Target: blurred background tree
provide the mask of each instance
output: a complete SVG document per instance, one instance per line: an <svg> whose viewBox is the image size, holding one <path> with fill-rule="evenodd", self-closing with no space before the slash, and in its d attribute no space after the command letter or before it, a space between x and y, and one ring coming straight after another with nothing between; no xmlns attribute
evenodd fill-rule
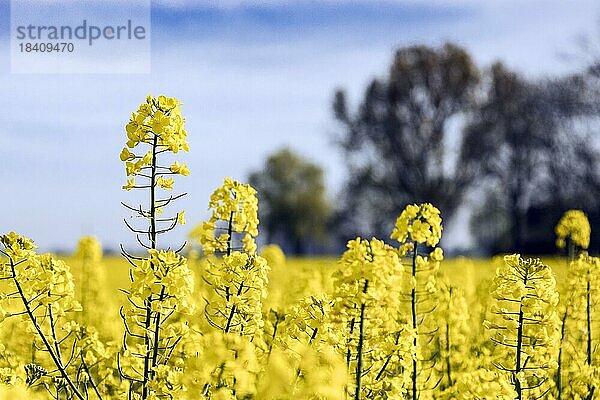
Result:
<svg viewBox="0 0 600 400"><path fill-rule="evenodd" d="M386 80L374 79L368 86L356 113L349 112L345 92L339 89L335 94L333 109L335 117L343 126L337 142L348 163L348 178L345 191L345 208L340 214L345 222L344 226L363 227L359 234L375 234L386 238L391 231L390 224L408 202L431 202L441 209L445 220L449 220L463 200L466 191L479 174L481 160L477 151L472 151L462 135L461 125L476 109L476 93L481 75L469 54L457 45L447 44L438 49L422 46L414 46L397 50Z"/></svg>
<svg viewBox="0 0 600 400"><path fill-rule="evenodd" d="M552 80L529 81L497 62L490 69L486 96L466 130L466 136L473 149L483 155L483 174L477 179L484 186L482 207L473 214L472 232L479 248L492 252L548 253L555 251L552 225L556 223L564 211L570 208L582 208L592 217L598 207L598 159L591 138L573 125L577 119L591 116L595 107L585 97L587 84L583 76L574 75Z"/></svg>
<svg viewBox="0 0 600 400"><path fill-rule="evenodd" d="M326 195L323 169L319 166L314 164L288 149L282 149L268 157L263 168L250 174L249 180L251 185L257 189L259 201L259 218L262 226L266 231L266 242L278 244L286 253L299 254L322 252L327 246L327 226L330 213L330 206L327 200Z"/></svg>
<svg viewBox="0 0 600 400"><path fill-rule="evenodd" d="M591 66L587 72L540 80L527 79L499 62L481 71L466 50L452 43L441 47L411 46L396 51L387 77L369 82L356 110L351 111L345 90L336 90L333 102L333 114L340 128L334 137L338 148L347 164L347 179L332 213L326 198L322 170L286 148L268 157L263 169L252 174L249 181L258 189L261 202L261 219L267 231L267 241L277 243L289 253L340 251L348 240L357 236L387 238L391 230L391 223L407 203L431 202L441 209L446 227L466 223L464 217L452 219L460 207L466 208L475 252L482 254L509 252L544 254L555 253L553 228L566 210L576 208L586 211L592 225L591 252L600 252L600 153L598 149L597 120L600 113L600 67ZM333 243L325 240L334 236Z"/></svg>

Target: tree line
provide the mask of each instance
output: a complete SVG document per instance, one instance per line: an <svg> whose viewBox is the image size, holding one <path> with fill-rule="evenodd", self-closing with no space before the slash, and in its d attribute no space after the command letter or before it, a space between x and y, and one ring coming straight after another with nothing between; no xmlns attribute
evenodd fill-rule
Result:
<svg viewBox="0 0 600 400"><path fill-rule="evenodd" d="M261 216L268 232L265 241L277 243L289 252L300 254L333 251L354 236L381 236L390 230L389 221L409 203L431 202L439 208L449 225L458 223L457 211L463 206L470 210L470 229L478 252L487 254L510 251L541 254L555 252L552 228L566 209L580 208L589 216L594 234L590 246L592 253L600 250L600 210L600 157L597 119L600 115L599 68L595 65L568 75L531 80L498 61L488 68L479 68L465 48L449 43L437 48L420 45L401 48L396 51L386 76L371 80L358 104L352 105L343 89L335 90L331 110L337 127L333 138L346 163L347 177L342 192L335 195L336 201L327 200L322 169L286 148L269 157L263 168L250 174L250 181L258 190L263 212Z"/></svg>

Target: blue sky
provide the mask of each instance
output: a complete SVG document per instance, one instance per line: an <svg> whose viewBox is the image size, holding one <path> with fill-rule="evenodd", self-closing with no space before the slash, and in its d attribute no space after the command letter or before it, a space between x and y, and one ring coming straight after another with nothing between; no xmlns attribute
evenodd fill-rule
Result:
<svg viewBox="0 0 600 400"><path fill-rule="evenodd" d="M287 145L325 167L333 203L344 177L343 164L330 140L336 128L329 107L334 88L344 86L355 103L369 79L385 74L395 48L420 42L435 46L449 40L465 46L483 68L498 58L532 78L581 69L583 58L561 59L559 53L577 53L577 38L585 34L598 44L600 7L595 1L502 1L498 0L414 1L276 1L262 2L166 0L152 3L152 70L151 74L109 75L11 75L8 45L8 1L0 0L0 66L0 87L5 98L0 111L0 232L14 230L33 237L44 249L71 248L81 234L96 234L107 247L135 243L120 221L126 214L119 203L132 197L120 188L126 177L118 155L125 141L123 128L131 113L148 93L175 96L183 100L192 151L181 158L190 165L192 176L180 180L177 186L191 194L180 205L187 210L189 224L205 217L209 193L227 176L244 180L248 172L261 166L266 155ZM468 240L466 226L457 224L452 246ZM171 238L173 243L183 238L191 225L187 225Z"/></svg>

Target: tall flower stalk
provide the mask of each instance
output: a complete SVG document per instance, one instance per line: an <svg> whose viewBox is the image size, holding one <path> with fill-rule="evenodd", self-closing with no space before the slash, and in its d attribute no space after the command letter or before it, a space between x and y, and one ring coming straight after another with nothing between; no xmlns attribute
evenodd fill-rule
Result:
<svg viewBox="0 0 600 400"><path fill-rule="evenodd" d="M597 355L599 325L597 317L598 305L600 301L600 280L597 276L600 272L600 258L590 256L584 252L580 254L569 266L568 299L567 307L569 318L568 324L563 324L561 344L569 344L565 348L559 363L560 370L565 372L567 385L562 385L558 387L560 395L564 391L567 396L577 396L584 399L592 399L597 390L599 369ZM561 373L561 384L563 378Z"/></svg>
<svg viewBox="0 0 600 400"><path fill-rule="evenodd" d="M556 366L555 358L559 336L559 323L556 311L559 298L556 288L556 283L550 267L544 264L538 259L523 259L518 255L505 256L505 265L497 270L491 293L496 302L491 311L493 319L485 322L485 326L492 332L491 341L496 344L496 354L494 365L501 371L507 374L518 399L540 399L545 397L551 389L550 374Z"/></svg>
<svg viewBox="0 0 600 400"><path fill-rule="evenodd" d="M128 295L129 307L120 309L125 328L123 343L126 351L119 359L119 370L122 376L130 382L130 397L137 393L144 400L151 397L166 395L172 396L180 387L177 381L178 371L171 368L169 362L175 348L185 334L185 329L170 321L176 312L191 312L191 306L188 299L193 290L193 279L185 258L178 254L183 247L177 250L159 250L158 241L160 236L174 229L176 225L185 223L184 211L179 211L170 216L165 216L164 209L186 193L166 196L163 192L173 190L174 175L190 175L187 166L176 161L169 165L162 161L167 155L189 150L186 133L180 107L181 103L175 98L148 96L131 118L126 127L128 141L120 156L125 163L128 179L123 189L145 191L149 198L149 204L134 206L123 203L126 208L134 213L132 218L125 220L125 224L135 235L138 243L146 251L147 256L137 256L127 251L121 245L122 253L131 265L130 273L131 283L130 288L123 291Z"/></svg>
<svg viewBox="0 0 600 400"><path fill-rule="evenodd" d="M264 324L262 316L262 303L266 295L269 268L265 259L256 254L255 238L258 233L258 201L255 190L250 185L226 178L222 186L214 191L210 200L209 207L211 214L209 221L203 223L192 233L192 237L202 245L205 255L209 256L203 264L203 279L211 289L215 296L206 299L205 316L208 323L213 327L225 333L233 332L259 338ZM219 259L212 257L215 253L223 257Z"/></svg>
<svg viewBox="0 0 600 400"><path fill-rule="evenodd" d="M422 391L433 388L437 383L433 382L428 389L423 382L429 379L425 377L435 366L436 356L426 354L426 347L421 343L428 343L432 340L431 335L437 331L435 327L428 326L427 316L436 308L436 286L435 275L443 258L443 250L437 246L442 236L442 221L439 210L429 203L419 205L413 204L406 207L397 219L391 238L401 243L398 252L400 257L408 257L410 261L407 270L409 277L403 281L409 283L408 287L404 287L400 294L402 303L409 305L408 314L410 318L409 322L414 334L413 344L414 352L411 371L411 385L408 391L408 397L413 400L418 400Z"/></svg>
<svg viewBox="0 0 600 400"><path fill-rule="evenodd" d="M571 270L573 265L577 266L579 264L573 264L580 252L586 250L589 246L591 230L589 221L585 213L580 210L568 210L561 218L555 228L556 237L556 246L560 249L566 249L566 259L567 269ZM562 400L564 391L563 384L564 357L567 335L566 328L569 321L577 313L573 305L578 301L578 297L570 290L565 302L561 305L559 350L557 360L558 366L555 378L555 382L558 400ZM570 286L577 292L579 287L578 285L573 286L573 281L571 278ZM582 277L575 274L575 279L581 279ZM591 333L591 325L587 331ZM585 294L585 297L589 300L589 296ZM589 310L589 301L587 309ZM581 268L577 271L581 272Z"/></svg>
<svg viewBox="0 0 600 400"><path fill-rule="evenodd" d="M340 260L338 270L333 274L334 283L331 336L338 350L345 358L349 373L353 379L348 391L355 400L371 398L395 398L401 395L401 390L405 383L403 371L408 367L412 358L412 331L406 324L400 323L394 312L398 304L398 297L391 294L397 289L401 276L402 266L394 248L375 238L368 240L358 238L348 242L346 251Z"/></svg>
<svg viewBox="0 0 600 400"><path fill-rule="evenodd" d="M264 339L263 301L266 297L269 267L265 259L256 254L257 247L254 239L258 233L258 202L255 189L249 185L241 183L230 178L225 178L222 186L216 189L211 196L209 204L211 215L209 220L202 223L191 232L190 237L202 246L205 257L202 263L202 278L207 286L204 311L206 326L206 338L223 345L218 358L202 367L207 371L207 375L198 379L204 382L202 394L203 398L235 398L236 394L247 393L249 389L246 383L256 378L258 371L249 365L244 372L239 368L228 368L237 362L241 349L252 349L257 352L252 356L260 356L268 352Z"/></svg>

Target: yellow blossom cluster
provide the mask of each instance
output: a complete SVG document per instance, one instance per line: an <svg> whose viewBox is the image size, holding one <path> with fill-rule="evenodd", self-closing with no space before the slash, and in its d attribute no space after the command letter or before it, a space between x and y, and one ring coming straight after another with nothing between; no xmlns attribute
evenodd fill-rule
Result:
<svg viewBox="0 0 600 400"><path fill-rule="evenodd" d="M194 290L194 277L188 266L186 258L172 251L148 249L149 257L142 260L139 266L132 270L132 280L129 294L136 300L142 302L148 298L152 303L152 311L160 313L171 310L190 314L194 309L190 297Z"/></svg>
<svg viewBox="0 0 600 400"><path fill-rule="evenodd" d="M177 153L181 151L189 151L189 145L187 141L187 133L184 126L185 120L181 114L181 103L175 98L160 96L156 97L148 96L145 103L141 104L136 112L132 113L131 119L125 128L128 140L120 155L121 161L125 162L126 172L128 179L123 189L127 190L146 187L135 183L135 175L151 179L151 184L157 185L165 190L173 190L174 178L165 176L171 174L189 175L189 170L186 164L180 164L177 160L168 167L157 166L156 159L159 154L165 152ZM134 149L142 143L150 146L149 150L145 151L141 154L137 154L129 149Z"/></svg>
<svg viewBox="0 0 600 400"><path fill-rule="evenodd" d="M600 304L600 257L594 257L584 252L569 264L569 279L568 283L569 293L569 301L568 306L571 317L584 319L588 307L594 304L588 304L588 301Z"/></svg>
<svg viewBox="0 0 600 400"><path fill-rule="evenodd" d="M12 279L23 299L26 299L29 308L33 311L45 313L50 305L55 316L60 316L69 311L81 311L81 306L75 299L75 287L69 266L63 261L57 259L49 254L36 255L34 243L29 239L11 232L0 237L0 242L4 247L3 252L8 256L9 261L2 264L1 279Z"/></svg>
<svg viewBox="0 0 600 400"><path fill-rule="evenodd" d="M229 255L225 255L222 259L207 258L203 264L205 280L212 288L216 295L205 307L205 315L209 323L214 327L224 332L236 332L240 334L253 336L259 334L262 330L264 323L262 315L262 303L267 294L268 274L270 268L262 257L236 251Z"/></svg>
<svg viewBox="0 0 600 400"><path fill-rule="evenodd" d="M391 238L396 240L401 243L409 242L419 243L423 243L430 247L434 247L439 243L442 233L442 221L439 210L430 203L408 205L397 219Z"/></svg>
<svg viewBox="0 0 600 400"><path fill-rule="evenodd" d="M14 232L8 232L10 233L0 236L0 243L4 246L5 250L7 256L14 259L24 259L29 257L35 254L35 248L38 246L35 246L32 240L25 237L19 235Z"/></svg>
<svg viewBox="0 0 600 400"><path fill-rule="evenodd" d="M93 385L102 393L115 393L124 394L126 390L124 383L120 378L117 372L116 357L117 353L121 350L119 343L110 341L105 343L100 337L99 333L93 328L71 321L64 324L61 329L64 334L76 338L74 345L79 355L82 362L81 366L88 371L86 374L81 374L78 383L88 391L94 390ZM72 372L77 373L76 368Z"/></svg>
<svg viewBox="0 0 600 400"><path fill-rule="evenodd" d="M561 249L565 247L568 241L582 249L587 249L589 245L590 239L591 229L589 221L585 213L580 210L568 210L561 218L556 226L555 231L557 237L556 242L556 246Z"/></svg>
<svg viewBox="0 0 600 400"><path fill-rule="evenodd" d="M256 190L248 184L243 184L230 178L225 178L222 186L215 190L210 198L209 207L211 214L209 221L201 223L190 233L190 237L201 245L205 254L209 255L219 252L227 254L237 250L255 254L257 246L254 239L258 234L258 200L256 196ZM235 235L242 236L240 246L235 244Z"/></svg>
<svg viewBox="0 0 600 400"><path fill-rule="evenodd" d="M189 151L189 146L187 142L187 133L184 126L185 119L181 116L181 104L175 97L167 97L163 95L157 97L147 96L146 102L141 104L136 112L133 112L130 120L126 127L127 137L128 137L127 148L134 148L140 143L148 143L154 136L158 137L158 145L167 148L176 154L179 150Z"/></svg>
<svg viewBox="0 0 600 400"><path fill-rule="evenodd" d="M340 311L351 308L356 304L379 304L383 301L392 301L388 297L386 290L394 287L403 269L397 253L394 248L375 238L369 240L357 238L348 242L347 249L342 256L339 263L341 267L333 274L334 284L334 298Z"/></svg>
<svg viewBox="0 0 600 400"><path fill-rule="evenodd" d="M173 396L183 390L182 379L183 369L163 364L153 368L153 373L148 383L148 386L152 393L147 399L157 400L165 396Z"/></svg>
<svg viewBox="0 0 600 400"><path fill-rule="evenodd" d="M196 386L202 388L201 399L234 400L244 398L253 398L257 391L258 375L260 371L260 367L254 344L248 337L233 333L225 333L221 331L216 331L203 335L199 340L199 357L190 358L187 365L190 372L185 374L184 380L188 386Z"/></svg>
<svg viewBox="0 0 600 400"><path fill-rule="evenodd" d="M331 341L342 356L346 356L352 380L349 391L356 396L383 398L396 398L401 395L409 377L407 373L415 355L413 346L414 332L398 314L399 300L400 296L397 290L403 269L396 249L375 238L368 240L358 238L348 242L346 251L339 262L340 267L333 275L334 291L332 296L334 303L331 318L333 326Z"/></svg>
<svg viewBox="0 0 600 400"><path fill-rule="evenodd" d="M295 342L311 346L319 350L326 348L330 343L328 334L333 328L331 319L333 307L333 301L323 294L319 296L310 296L303 298L296 304L294 304L286 314L283 322L278 327L278 333L280 338L285 338L285 340L280 340L279 345L285 349L294 347Z"/></svg>
<svg viewBox="0 0 600 400"><path fill-rule="evenodd" d="M518 397L513 387L508 380L504 379L497 371L484 368L480 368L469 371L465 374L459 375L454 385L441 394L440 399L455 400L491 399L498 400L513 400Z"/></svg>
<svg viewBox="0 0 600 400"><path fill-rule="evenodd" d="M303 344L296 342L290 346L289 351L285 352L276 351L271 354L268 365L260 375L256 399L279 399L283 400L306 399L335 400L343 400L347 398L344 394L348 379L347 369L343 361L330 347L320 348L315 347L310 344Z"/></svg>

